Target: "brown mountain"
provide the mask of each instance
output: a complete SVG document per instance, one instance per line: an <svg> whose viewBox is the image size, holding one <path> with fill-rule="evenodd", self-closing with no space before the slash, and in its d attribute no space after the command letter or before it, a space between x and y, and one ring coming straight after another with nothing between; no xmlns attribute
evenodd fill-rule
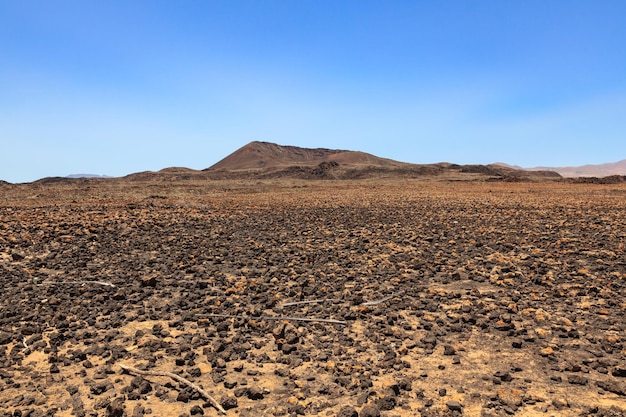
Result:
<svg viewBox="0 0 626 417"><path fill-rule="evenodd" d="M367 166L376 167L399 168L406 167L410 165L358 151L336 150L321 148L314 149L280 145L272 143L254 141L244 146L210 167L209 170L226 170L230 171L286 168L295 166L308 167L314 167L324 163L346 167L360 167Z"/></svg>
<svg viewBox="0 0 626 417"><path fill-rule="evenodd" d="M515 165L510 165L498 162L493 165L495 165L519 170L532 171L551 171L559 173L563 177L567 178L590 177L602 178L612 176L626 176L626 159L616 162L592 165L590 164L581 166L559 167L539 167L525 168Z"/></svg>
<svg viewBox="0 0 626 417"><path fill-rule="evenodd" d="M344 180L368 178L426 178L447 181L534 181L557 180L562 177L554 171L529 171L499 164L481 165L459 165L445 162L430 164L412 164L379 157L364 152L321 148L305 148L254 141L242 147L210 167L202 170L196 170L183 167L175 167L165 168L156 172L152 171L139 172L116 178L44 178L36 182L42 184L50 184L60 182L90 183L116 181L147 182L171 182L193 180L250 179L268 179L285 178L318 180L323 179L333 179Z"/></svg>
<svg viewBox="0 0 626 417"><path fill-rule="evenodd" d="M504 180L509 181L551 179L561 178L558 173L543 171L531 172L495 165L459 165L447 163L423 164L411 164L378 157L364 152L321 148L304 148L293 146L285 146L272 143L254 141L237 150L212 166L202 171L216 178L278 178L282 177L312 179L350 179L384 177L414 178L427 176L451 179Z"/></svg>
<svg viewBox="0 0 626 417"><path fill-rule="evenodd" d="M592 164L574 167L565 167L547 168L543 167L529 168L528 170L536 171L537 170L549 170L557 172L564 177L597 177L620 176L626 176L626 159L616 162L592 165Z"/></svg>

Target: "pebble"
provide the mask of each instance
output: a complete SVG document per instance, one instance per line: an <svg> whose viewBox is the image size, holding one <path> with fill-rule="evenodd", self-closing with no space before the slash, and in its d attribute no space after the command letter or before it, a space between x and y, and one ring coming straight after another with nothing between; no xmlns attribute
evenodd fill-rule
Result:
<svg viewBox="0 0 626 417"><path fill-rule="evenodd" d="M454 411L462 411L463 406L462 405L460 402L456 401L448 401L447 403L446 401L446 406L449 410Z"/></svg>
<svg viewBox="0 0 626 417"><path fill-rule="evenodd" d="M372 405L367 405L362 408L360 413L357 415L360 417L380 417L381 413L380 409L376 406Z"/></svg>
<svg viewBox="0 0 626 417"><path fill-rule="evenodd" d="M343 406L337 415L337 417L358 417L359 415L357 411L354 407L348 406Z"/></svg>

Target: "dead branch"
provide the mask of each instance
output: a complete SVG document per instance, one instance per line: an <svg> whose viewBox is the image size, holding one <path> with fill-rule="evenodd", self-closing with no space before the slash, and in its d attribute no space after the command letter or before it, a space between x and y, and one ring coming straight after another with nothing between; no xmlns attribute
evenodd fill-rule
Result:
<svg viewBox="0 0 626 417"><path fill-rule="evenodd" d="M119 364L120 368L125 371L135 374L139 375L160 376L166 376L174 379L180 383L190 387L199 393L205 398L219 411L224 414L226 414L226 412L222 406L210 395L203 389L190 381L180 376L173 373L162 371L144 371L127 365Z"/></svg>
<svg viewBox="0 0 626 417"><path fill-rule="evenodd" d="M321 303L329 301L334 301L336 300L328 299L317 299L313 300L310 300L293 302L289 302L281 304L280 307L292 306L306 304L310 304Z"/></svg>
<svg viewBox="0 0 626 417"><path fill-rule="evenodd" d="M401 292L397 292L385 297L378 300L361 303L361 306L372 306L377 305L396 297L397 296L403 293Z"/></svg>
<svg viewBox="0 0 626 417"><path fill-rule="evenodd" d="M57 282L43 282L37 285L50 285L69 284L76 285L74 284L79 284L83 285L88 284L92 284L104 286L108 286L114 288L117 286L109 282L95 281L59 281Z"/></svg>
<svg viewBox="0 0 626 417"><path fill-rule="evenodd" d="M337 324L347 325L347 321L330 319L308 318L297 317L279 316L247 316L235 315L213 314L198 314L195 316L202 317L211 317L228 318L232 318L254 320L285 320L292 321L315 322L319 322Z"/></svg>

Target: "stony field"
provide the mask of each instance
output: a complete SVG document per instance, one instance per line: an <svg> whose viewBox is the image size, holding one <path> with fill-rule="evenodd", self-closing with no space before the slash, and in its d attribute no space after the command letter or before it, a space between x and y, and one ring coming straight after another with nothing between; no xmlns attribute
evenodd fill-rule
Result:
<svg viewBox="0 0 626 417"><path fill-rule="evenodd" d="M415 180L323 181L127 183L109 180L0 186L0 416L167 416L220 415L209 396L230 416L321 416L626 416L626 186L541 183L428 182Z"/></svg>

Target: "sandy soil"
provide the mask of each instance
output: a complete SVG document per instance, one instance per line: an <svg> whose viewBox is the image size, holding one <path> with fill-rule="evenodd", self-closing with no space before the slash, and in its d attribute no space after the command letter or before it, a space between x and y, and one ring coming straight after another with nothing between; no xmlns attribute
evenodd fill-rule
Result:
<svg viewBox="0 0 626 417"><path fill-rule="evenodd" d="M146 416L219 415L201 395L167 376L138 376L121 371L120 363L144 370L172 372L202 387L234 416L326 415L337 416L609 416L626 416L626 256L626 185L446 182L415 180L321 181L184 181L168 183L93 181L54 184L2 185L0 193L0 416Z"/></svg>

